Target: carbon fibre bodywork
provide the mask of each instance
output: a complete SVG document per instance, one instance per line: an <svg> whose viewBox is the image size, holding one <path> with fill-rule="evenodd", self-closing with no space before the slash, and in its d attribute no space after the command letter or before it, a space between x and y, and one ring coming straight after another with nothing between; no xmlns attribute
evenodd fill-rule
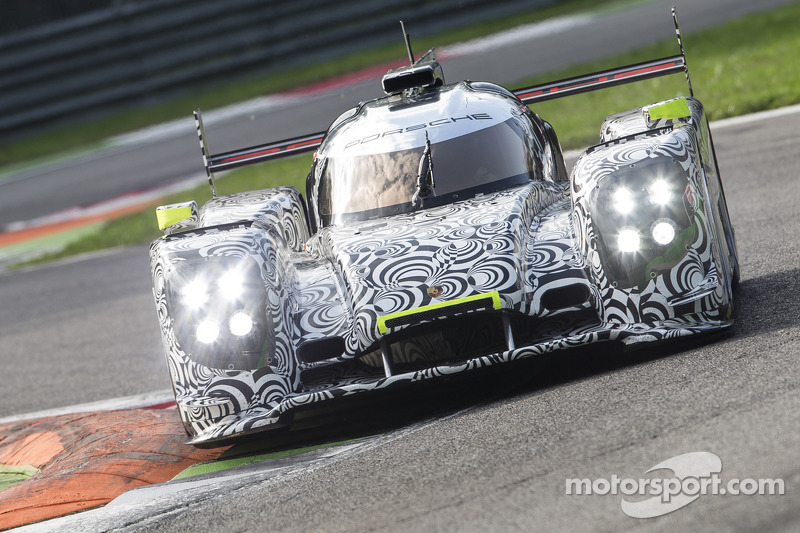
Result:
<svg viewBox="0 0 800 533"><path fill-rule="evenodd" d="M566 180L561 149L550 126L507 90L495 85L463 82L393 95L360 105L332 124L317 152L304 199L297 189L284 187L214 198L199 210L196 228L155 240L150 251L156 304L178 408L192 443L210 443L287 424L294 409L339 397L486 367L581 345L613 340L628 346L723 329L732 325L732 289L739 275L735 245L704 110L697 100L682 97L609 116L601 127L601 144L584 151ZM411 199L426 179L434 183L434 194L417 202ZM432 155L432 176L422 176L426 142ZM506 156L489 163L494 152L518 143ZM474 137L482 140L471 148L465 143Z"/></svg>

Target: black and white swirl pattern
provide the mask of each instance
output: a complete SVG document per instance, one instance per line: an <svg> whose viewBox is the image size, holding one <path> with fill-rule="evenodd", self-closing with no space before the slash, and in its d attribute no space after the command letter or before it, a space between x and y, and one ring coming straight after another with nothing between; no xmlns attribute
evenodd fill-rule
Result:
<svg viewBox="0 0 800 533"><path fill-rule="evenodd" d="M203 227L153 242L150 253L155 302L181 419L199 443L280 423L285 412L331 399L459 373L592 343L612 341L633 345L710 331L731 325L727 270L720 267L726 247L719 244L718 185L706 183L710 145L702 106L690 98L691 120L686 125L672 124L673 131L615 143L583 155L574 167L569 191L554 183L537 182L445 206L347 226L325 228L312 238L308 251L303 251L309 238L299 191L285 187L215 198L202 207L199 219ZM685 169L699 205L694 215L698 231L694 244L678 264L639 287L621 290L607 277L597 249L599 240L587 197L603 178L627 165L653 157L671 157ZM174 331L175 318L165 291L171 278L179 274L187 258L252 257L257 261L266 292L266 312L270 322L268 361L259 368L227 371L207 367L191 358ZM379 316L491 291L499 291L504 308L536 319L538 337L528 346L447 363L436 359L443 346L435 333L392 347L395 362L427 367L386 377L381 370L377 321ZM601 129L601 141L613 141L652 127L640 108L608 117ZM346 352L336 360L300 365L294 351L302 342L340 336ZM578 285L586 288L587 301L564 309L547 309L542 303L544 294ZM596 320L576 324L567 313L578 310L596 314Z"/></svg>

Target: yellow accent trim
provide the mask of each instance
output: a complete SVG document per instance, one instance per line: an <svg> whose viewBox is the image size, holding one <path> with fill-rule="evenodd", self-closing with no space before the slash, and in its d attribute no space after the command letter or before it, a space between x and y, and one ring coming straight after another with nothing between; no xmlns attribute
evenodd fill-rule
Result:
<svg viewBox="0 0 800 533"><path fill-rule="evenodd" d="M163 230L177 223L194 216L192 205L179 204L174 206L161 206L156 209L156 213L159 229Z"/></svg>
<svg viewBox="0 0 800 533"><path fill-rule="evenodd" d="M388 331L386 325L386 321L404 316L407 316L420 313L478 300L487 299L491 298L493 304L493 308L497 310L502 308L502 302L498 291L486 293L455 299L435 304L431 304L408 310L397 312L382 316L377 318L379 332L385 335Z"/></svg>
<svg viewBox="0 0 800 533"><path fill-rule="evenodd" d="M655 121L661 119L678 119L692 116L691 113L688 102L685 98L678 98L650 108L648 110L648 114L651 121Z"/></svg>

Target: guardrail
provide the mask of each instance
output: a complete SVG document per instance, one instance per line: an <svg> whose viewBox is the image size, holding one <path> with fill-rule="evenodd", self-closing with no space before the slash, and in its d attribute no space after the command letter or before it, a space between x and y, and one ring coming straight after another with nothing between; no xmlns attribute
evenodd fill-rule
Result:
<svg viewBox="0 0 800 533"><path fill-rule="evenodd" d="M495 0L292 0L129 0L116 2L112 7L55 23L0 37L0 137L8 137L26 130L138 104L220 82L225 77L241 77L286 66L312 62L395 40L402 49L398 20L403 20L412 36L429 34L488 18L507 15L550 3L554 0L517 0L499 3Z"/></svg>

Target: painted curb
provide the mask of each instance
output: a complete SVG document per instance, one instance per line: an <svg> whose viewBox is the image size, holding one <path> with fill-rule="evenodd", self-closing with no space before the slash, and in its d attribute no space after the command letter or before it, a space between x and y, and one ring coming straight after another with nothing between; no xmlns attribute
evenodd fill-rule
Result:
<svg viewBox="0 0 800 533"><path fill-rule="evenodd" d="M185 443L186 436L176 411L169 409L134 409L71 414L0 424L0 463L10 469L34 472L30 477L20 476L20 481L0 492L0 530L40 521L105 504L132 488L168 481L187 468L199 462L213 460L227 448L199 449Z"/></svg>

